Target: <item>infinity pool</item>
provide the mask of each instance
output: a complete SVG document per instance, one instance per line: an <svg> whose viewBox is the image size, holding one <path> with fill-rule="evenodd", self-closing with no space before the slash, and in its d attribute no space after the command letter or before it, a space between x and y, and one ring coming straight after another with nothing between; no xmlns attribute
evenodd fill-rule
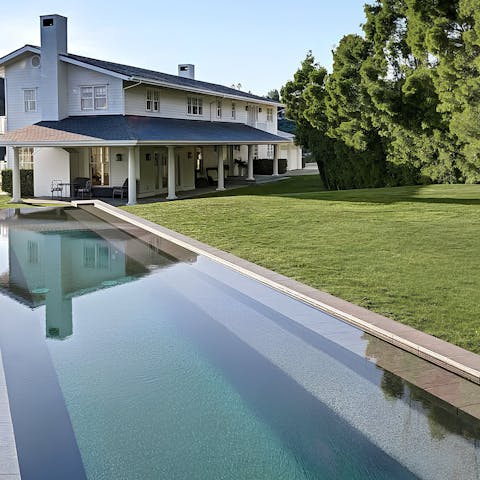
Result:
<svg viewBox="0 0 480 480"><path fill-rule="evenodd" d="M0 213L0 350L3 358L22 479L189 479L269 479L464 479L480 479L480 424L379 365L403 365L411 371L436 368L357 329L206 258L141 231L135 236L79 208L12 211Z"/></svg>

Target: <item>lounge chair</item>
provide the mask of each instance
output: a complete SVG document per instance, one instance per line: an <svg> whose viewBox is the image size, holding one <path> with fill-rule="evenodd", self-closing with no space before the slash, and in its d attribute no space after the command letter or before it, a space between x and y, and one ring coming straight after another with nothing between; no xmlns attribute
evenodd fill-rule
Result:
<svg viewBox="0 0 480 480"><path fill-rule="evenodd" d="M128 194L128 177L124 182L122 186L114 186L112 189L112 199L115 198L115 195L120 195L120 198L123 199L124 194L127 198Z"/></svg>

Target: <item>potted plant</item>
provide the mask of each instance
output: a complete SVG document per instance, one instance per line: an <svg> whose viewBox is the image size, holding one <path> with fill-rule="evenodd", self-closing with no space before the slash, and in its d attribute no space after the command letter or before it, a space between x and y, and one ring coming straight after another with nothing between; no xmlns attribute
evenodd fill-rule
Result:
<svg viewBox="0 0 480 480"><path fill-rule="evenodd" d="M235 159L234 162L234 176L244 176L245 174L245 169L247 166L247 162L244 161L240 159Z"/></svg>

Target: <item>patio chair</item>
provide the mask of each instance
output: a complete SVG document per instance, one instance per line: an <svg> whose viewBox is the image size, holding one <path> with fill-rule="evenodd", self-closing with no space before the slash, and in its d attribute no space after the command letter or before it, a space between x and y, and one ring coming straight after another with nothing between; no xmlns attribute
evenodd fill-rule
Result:
<svg viewBox="0 0 480 480"><path fill-rule="evenodd" d="M63 191L63 189L62 180L52 180L51 185L51 194L52 200L54 197L54 193L58 198L62 197Z"/></svg>
<svg viewBox="0 0 480 480"><path fill-rule="evenodd" d="M123 199L123 195L128 196L128 177L124 182L122 186L114 186L112 189L112 199L115 198L115 195L120 195L120 198Z"/></svg>
<svg viewBox="0 0 480 480"><path fill-rule="evenodd" d="M91 180L87 180L84 187L77 188L76 190L76 194L83 199L86 195L89 198L93 197L92 196L92 184Z"/></svg>
<svg viewBox="0 0 480 480"><path fill-rule="evenodd" d="M72 190L73 194L74 197L78 196L78 190L81 188L85 188L86 182L90 180L88 177L77 177L72 180L71 185Z"/></svg>

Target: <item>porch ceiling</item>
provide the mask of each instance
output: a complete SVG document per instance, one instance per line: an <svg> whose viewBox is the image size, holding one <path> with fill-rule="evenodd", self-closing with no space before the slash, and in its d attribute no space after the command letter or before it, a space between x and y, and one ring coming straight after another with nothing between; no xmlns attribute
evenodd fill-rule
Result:
<svg viewBox="0 0 480 480"><path fill-rule="evenodd" d="M71 146L94 145L183 145L192 144L196 145L239 144L268 144L291 143L291 139L287 139L240 123L148 117L140 116L106 115L97 116L72 116L59 121L45 121L8 133L1 137L0 144L8 146Z"/></svg>

